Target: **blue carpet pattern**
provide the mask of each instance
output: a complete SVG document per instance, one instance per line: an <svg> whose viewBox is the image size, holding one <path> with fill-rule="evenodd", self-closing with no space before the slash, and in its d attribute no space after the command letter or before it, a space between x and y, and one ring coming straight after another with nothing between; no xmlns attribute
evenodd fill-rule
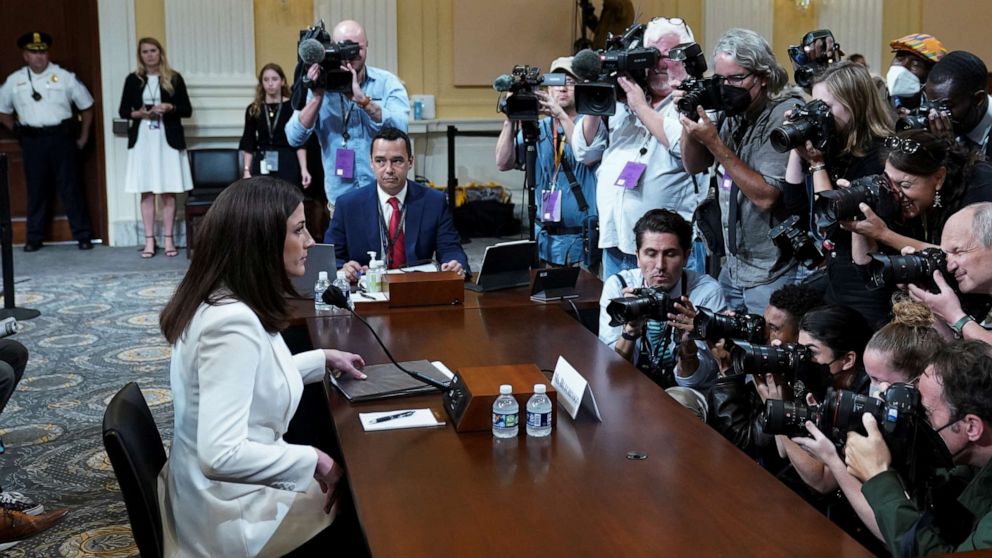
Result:
<svg viewBox="0 0 992 558"><path fill-rule="evenodd" d="M172 438L173 416L168 377L170 350L158 329L158 314L183 276L178 272L152 273L131 272L73 275L55 271L17 285L17 306L40 309L42 316L22 323L22 330L14 338L26 346L31 354L24 377L0 418L0 434L8 449L0 458L0 483L5 489L22 492L50 508L68 507L70 514L52 529L20 543L3 555L10 557L122 557L137 556L120 491L101 441L101 422L106 405L115 393L129 381L136 381L143 391L166 443Z"/></svg>

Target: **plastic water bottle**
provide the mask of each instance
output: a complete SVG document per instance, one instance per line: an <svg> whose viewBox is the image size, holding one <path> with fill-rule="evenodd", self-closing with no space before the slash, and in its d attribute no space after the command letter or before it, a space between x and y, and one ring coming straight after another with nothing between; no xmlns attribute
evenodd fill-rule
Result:
<svg viewBox="0 0 992 558"><path fill-rule="evenodd" d="M493 435L498 438L506 438L517 437L519 430L518 426L519 418L519 405L516 400L512 395L512 386L508 384L499 385L500 395L493 403L492 427Z"/></svg>
<svg viewBox="0 0 992 558"><path fill-rule="evenodd" d="M318 275L318 279L314 287L314 307L317 311L333 309L333 306L324 302L323 297L324 292L329 288L330 282L326 271L320 271Z"/></svg>
<svg viewBox="0 0 992 558"><path fill-rule="evenodd" d="M336 278L332 285L340 290L344 295L345 300L349 309L354 309L354 303L351 297L350 290L350 285L343 270L339 270L336 274Z"/></svg>
<svg viewBox="0 0 992 558"><path fill-rule="evenodd" d="M423 103L420 99L413 102L414 116L414 120L418 121L423 119Z"/></svg>
<svg viewBox="0 0 992 558"><path fill-rule="evenodd" d="M546 384L534 384L534 393L528 401L526 407L527 417L526 428L528 436L539 437L544 437L550 435L552 428L552 404L550 399L546 394Z"/></svg>

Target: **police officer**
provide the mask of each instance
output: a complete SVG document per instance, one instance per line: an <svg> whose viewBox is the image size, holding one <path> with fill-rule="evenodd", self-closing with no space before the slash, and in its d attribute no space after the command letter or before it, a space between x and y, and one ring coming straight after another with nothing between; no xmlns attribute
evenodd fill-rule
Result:
<svg viewBox="0 0 992 558"><path fill-rule="evenodd" d="M27 239L23 251L32 253L42 247L52 181L56 183L73 235L82 251L92 249L90 224L77 174L77 151L86 145L93 117L93 97L74 74L49 61L48 49L52 42L51 36L43 32L29 32L18 38L17 45L22 50L26 66L12 73L0 88L0 123L17 133L21 144L27 183L28 203ZM77 137L72 105L81 112L81 126ZM17 117L16 129L13 115L16 111Z"/></svg>

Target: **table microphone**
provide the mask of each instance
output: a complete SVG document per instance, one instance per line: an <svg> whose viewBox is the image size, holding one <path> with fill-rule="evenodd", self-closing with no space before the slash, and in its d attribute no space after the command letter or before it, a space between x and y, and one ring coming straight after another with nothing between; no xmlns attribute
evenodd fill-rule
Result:
<svg viewBox="0 0 992 558"><path fill-rule="evenodd" d="M396 360L382 341L376 332L366 320L359 315L348 305L347 300L344 294L338 287L331 285L326 289L322 295L323 302L338 308L347 310L367 327L392 363L400 370L412 377L443 392L447 392L451 389L450 385L438 381L418 372L409 370L405 368Z"/></svg>

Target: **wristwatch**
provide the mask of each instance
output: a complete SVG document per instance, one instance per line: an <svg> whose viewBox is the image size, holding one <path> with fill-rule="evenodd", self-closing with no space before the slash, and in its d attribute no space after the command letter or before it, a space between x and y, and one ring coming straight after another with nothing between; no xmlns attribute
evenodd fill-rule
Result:
<svg viewBox="0 0 992 558"><path fill-rule="evenodd" d="M362 102L358 102L359 106L363 109L367 108L369 104L371 104L372 100L370 96L366 95L365 100Z"/></svg>
<svg viewBox="0 0 992 558"><path fill-rule="evenodd" d="M637 334L628 334L626 330L627 329L622 329L621 333L621 337L626 340L629 341L634 341L640 336Z"/></svg>
<svg viewBox="0 0 992 558"><path fill-rule="evenodd" d="M950 329L954 332L955 337L958 339L962 338L962 333L963 329L967 323L976 321L975 318L970 315L965 314L964 316L954 323L949 325Z"/></svg>

